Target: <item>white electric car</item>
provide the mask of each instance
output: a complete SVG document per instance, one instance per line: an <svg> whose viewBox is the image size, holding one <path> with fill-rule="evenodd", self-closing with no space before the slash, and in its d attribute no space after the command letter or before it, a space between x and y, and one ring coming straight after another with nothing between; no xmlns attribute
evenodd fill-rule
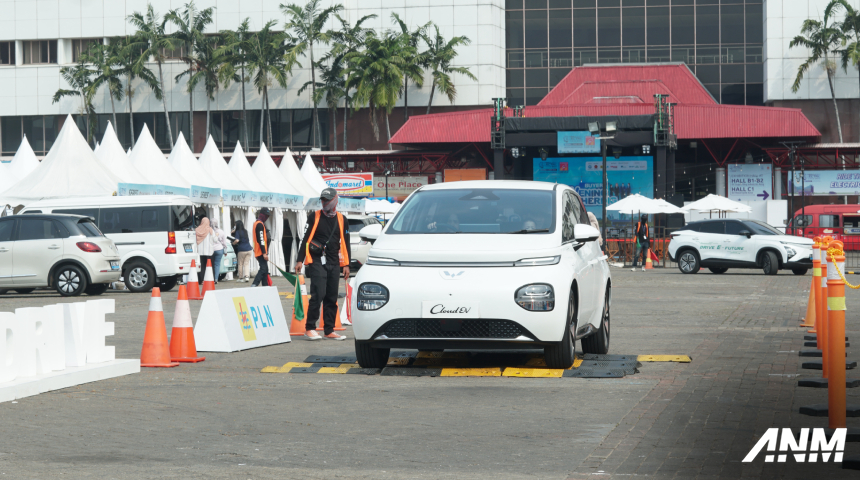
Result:
<svg viewBox="0 0 860 480"><path fill-rule="evenodd" d="M609 352L611 287L609 268L597 242L599 232L589 224L585 208L577 192L565 185L528 181L465 181L424 186L412 194L385 228L381 226L365 227L362 234L368 236L375 227L379 233L365 264L356 277L352 300L356 355L362 368L385 367L391 348L468 349L543 348L549 368L567 368L574 362L575 341L581 338L584 352L603 353Z"/></svg>
<svg viewBox="0 0 860 480"><path fill-rule="evenodd" d="M812 248L813 240L801 237L786 235L766 223L755 220L720 219L694 222L673 233L668 248L670 258L678 263L680 271L685 274L695 274L703 267L709 268L712 273L719 274L725 273L729 268L762 268L765 274L774 275L781 269L789 269L798 275L804 275L812 266Z"/></svg>

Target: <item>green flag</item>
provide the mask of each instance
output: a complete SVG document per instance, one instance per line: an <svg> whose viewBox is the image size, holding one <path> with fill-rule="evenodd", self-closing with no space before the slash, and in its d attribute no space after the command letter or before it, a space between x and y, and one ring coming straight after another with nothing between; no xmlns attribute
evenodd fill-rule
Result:
<svg viewBox="0 0 860 480"><path fill-rule="evenodd" d="M294 315L297 320L303 320L305 317L301 293L301 286L298 280L298 276L287 272L281 269L276 267L287 280L294 286L296 291L293 304L294 311Z"/></svg>

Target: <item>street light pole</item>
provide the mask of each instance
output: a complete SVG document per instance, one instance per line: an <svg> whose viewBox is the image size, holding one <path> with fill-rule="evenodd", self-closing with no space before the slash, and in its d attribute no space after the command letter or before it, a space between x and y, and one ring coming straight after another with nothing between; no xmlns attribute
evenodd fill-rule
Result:
<svg viewBox="0 0 860 480"><path fill-rule="evenodd" d="M608 198L607 193L607 147L605 139L601 139L602 163L602 213L603 227L602 238L607 240L607 210L606 212Z"/></svg>

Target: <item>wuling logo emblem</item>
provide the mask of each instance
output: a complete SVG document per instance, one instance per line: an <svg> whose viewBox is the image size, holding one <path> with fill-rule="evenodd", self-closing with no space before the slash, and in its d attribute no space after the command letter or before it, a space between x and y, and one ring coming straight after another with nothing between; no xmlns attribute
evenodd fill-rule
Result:
<svg viewBox="0 0 860 480"><path fill-rule="evenodd" d="M234 297L233 300L234 305L240 325L241 330L245 341L252 341L257 339L247 303L244 297Z"/></svg>
<svg viewBox="0 0 860 480"><path fill-rule="evenodd" d="M769 428L753 447L742 461L746 463L754 461L762 449L766 446L765 462L786 463L790 451L796 463L817 463L820 454L821 462L827 462L842 463L847 433L847 428L835 429L828 442L825 428L813 428L810 443L809 428L801 428L799 438L795 436L790 428Z"/></svg>

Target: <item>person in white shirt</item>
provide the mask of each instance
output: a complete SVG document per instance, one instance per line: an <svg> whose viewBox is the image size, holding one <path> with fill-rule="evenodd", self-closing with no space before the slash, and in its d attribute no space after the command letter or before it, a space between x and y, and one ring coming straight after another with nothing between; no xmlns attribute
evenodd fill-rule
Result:
<svg viewBox="0 0 860 480"><path fill-rule="evenodd" d="M211 260L214 252L214 232L210 225L210 220L202 214L198 221L198 227L195 229L198 251L200 258L200 263L198 266L198 281L202 285L208 260Z"/></svg>
<svg viewBox="0 0 860 480"><path fill-rule="evenodd" d="M214 281L217 285L219 279L221 268L221 264L225 251L226 246L228 245L225 232L219 228L219 222L217 218L213 218L211 221L212 229L214 233L212 237L213 247L213 253L212 257Z"/></svg>

